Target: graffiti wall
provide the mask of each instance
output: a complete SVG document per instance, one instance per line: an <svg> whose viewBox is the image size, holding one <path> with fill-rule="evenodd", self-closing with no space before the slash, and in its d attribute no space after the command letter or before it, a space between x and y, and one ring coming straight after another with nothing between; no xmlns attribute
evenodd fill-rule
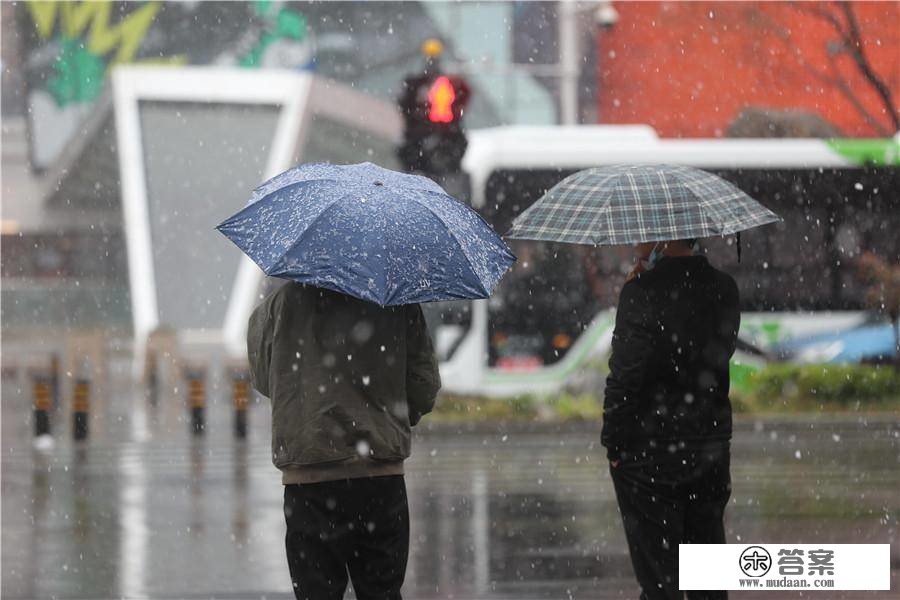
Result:
<svg viewBox="0 0 900 600"><path fill-rule="evenodd" d="M61 1L32 0L18 5L17 17L21 38L32 168L39 171L50 167L78 132L80 124L104 91L110 71L116 64L203 64L236 65L248 68L310 68L313 63L313 39L303 11L286 3L261 0L254 2L159 2Z"/></svg>

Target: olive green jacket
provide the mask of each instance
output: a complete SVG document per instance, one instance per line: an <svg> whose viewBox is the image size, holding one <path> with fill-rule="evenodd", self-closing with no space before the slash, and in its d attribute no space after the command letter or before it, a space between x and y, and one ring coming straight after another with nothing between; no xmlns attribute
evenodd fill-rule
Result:
<svg viewBox="0 0 900 600"><path fill-rule="evenodd" d="M274 465L282 470L314 466L360 458L376 461L403 461L410 453L410 427L433 408L434 399L441 385L436 359L420 305L411 305L386 308L331 291L290 282L269 295L251 314L247 337L252 386L272 400L272 448Z"/></svg>

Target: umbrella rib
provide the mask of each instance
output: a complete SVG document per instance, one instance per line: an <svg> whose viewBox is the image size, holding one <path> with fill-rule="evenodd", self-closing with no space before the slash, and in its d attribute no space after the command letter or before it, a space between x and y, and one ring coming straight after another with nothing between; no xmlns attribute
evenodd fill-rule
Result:
<svg viewBox="0 0 900 600"><path fill-rule="evenodd" d="M620 174L610 173L602 182L601 184L606 192L606 196L603 200L602 205L597 212L596 218L592 223L593 226L598 226L601 215L605 215L607 224L609 224L612 213L612 204L615 193L615 185L619 180ZM590 242L595 246L599 245L598 237L595 232L591 232ZM614 184L610 187L606 186L612 180Z"/></svg>
<svg viewBox="0 0 900 600"><path fill-rule="evenodd" d="M329 182L341 185L355 184L358 182L349 182L327 177L312 179L307 179L294 182L272 190L259 198L259 199L248 204L246 208L266 199L273 194L280 193L301 185L322 182ZM264 183L254 189L254 193L266 184ZM357 184L361 187L365 185L364 181Z"/></svg>
<svg viewBox="0 0 900 600"><path fill-rule="evenodd" d="M441 199L448 199L461 205L472 212L476 216L493 231L493 228L482 215L464 203L449 194L445 192L440 192L433 190L422 189L418 191L434 195ZM442 219L442 223L446 224ZM427 205L422 204L427 207Z"/></svg>
<svg viewBox="0 0 900 600"><path fill-rule="evenodd" d="M453 230L447 222L432 208L418 199L410 196L411 199L434 215L445 227L450 234L450 238L456 243L466 260L472 273L476 278L484 294L490 294L475 267L465 248L458 238L453 234ZM446 196L452 198L452 196Z"/></svg>
<svg viewBox="0 0 900 600"><path fill-rule="evenodd" d="M315 217L311 220L304 230L304 231L299 234L297 238L285 251L278 260L273 265L273 267L279 265L291 251L293 251L303 240L304 234L312 228L325 214L350 195L349 192L337 198L327 206ZM270 272L265 273L270 276L275 276Z"/></svg>
<svg viewBox="0 0 900 600"><path fill-rule="evenodd" d="M682 171L672 170L673 177L679 181L693 193L698 198L701 209L700 214L702 214L707 222L707 227L709 230L718 229L721 236L722 224L714 221L709 215L714 212L711 208L705 193L700 193L694 186L692 181L686 177L682 177Z"/></svg>
<svg viewBox="0 0 900 600"><path fill-rule="evenodd" d="M434 195L442 199L448 199L461 205L468 211L480 220L485 227L496 235L501 244L497 248L501 253L509 255L512 259L514 263L517 259L506 244L503 242L502 237L493 227L479 212L445 192L441 193L431 190L419 190ZM416 200L416 202L424 206L438 218L450 231L451 229L444 220L426 205ZM472 272L477 276L470 260L463 247L457 240L457 243L463 251L464 255L472 268ZM486 289L485 293L490 293ZM513 227L516 225L513 222ZM514 236L509 236L515 239Z"/></svg>
<svg viewBox="0 0 900 600"><path fill-rule="evenodd" d="M257 200L247 205L249 206L264 199L272 194L281 192L292 187L306 183L329 182L341 185L358 185L365 188L371 184L363 180L357 181L352 181L337 179L333 177L317 177L315 178L299 180L274 189L262 196ZM389 187L407 190L420 191L435 194L439 194L437 191L424 188L400 185L394 186ZM266 185L268 181L262 183L253 190L254 193Z"/></svg>
<svg viewBox="0 0 900 600"><path fill-rule="evenodd" d="M432 194L442 199L448 199L461 205L467 210L468 210L473 214L486 226L492 231L499 236L496 232L491 224L478 212L473 209L469 206L450 195L445 192L441 193L433 190L424 190L418 190L425 193ZM447 225L440 216L436 215L441 220L443 224ZM428 206L423 204L425 207L431 210ZM420 205L422 203L417 201ZM448 225L448 231L450 229Z"/></svg>
<svg viewBox="0 0 900 600"><path fill-rule="evenodd" d="M738 229L739 225L733 228L724 227L722 222L716 222L711 219L707 215L715 212L706 196L695 188L695 181L682 176L681 172L677 171L672 174L677 179L697 196L701 206L704 210L702 212L711 226L717 229L719 235L728 235L744 229ZM736 193L734 200L739 200L744 197L749 199L760 207L763 213L769 213L759 216L751 215L743 217L732 217L739 224L743 222L755 221L759 219L764 219L758 226L780 221L782 219L763 205L729 182L723 179L727 184L733 188Z"/></svg>
<svg viewBox="0 0 900 600"><path fill-rule="evenodd" d="M275 189L256 200L249 203L237 212L227 218L216 226L215 229L221 231L221 227L241 216L252 207L268 198L273 194L292 188L301 184L320 181L331 181L335 183L343 183L341 181L329 178L322 178L324 179L309 180L305 180L292 183L280 188ZM257 187L254 192L264 185L265 183Z"/></svg>

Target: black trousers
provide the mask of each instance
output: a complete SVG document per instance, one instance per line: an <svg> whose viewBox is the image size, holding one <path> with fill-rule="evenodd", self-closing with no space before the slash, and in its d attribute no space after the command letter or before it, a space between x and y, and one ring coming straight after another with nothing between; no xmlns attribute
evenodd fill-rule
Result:
<svg viewBox="0 0 900 600"><path fill-rule="evenodd" d="M728 598L725 591L678 591L678 552L680 543L725 543L723 516L730 494L730 451L728 442L718 442L672 453L664 452L658 455L633 457L610 469L635 573L642 590L641 600L665 600L682 599L685 592L690 600Z"/></svg>
<svg viewBox="0 0 900 600"><path fill-rule="evenodd" d="M343 598L350 577L358 600L401 600L400 590L404 580L409 548L409 522L407 498L404 477L399 475L333 481L311 484L285 485L284 510L287 526L286 545L288 562L295 595L298 600L338 600Z"/></svg>

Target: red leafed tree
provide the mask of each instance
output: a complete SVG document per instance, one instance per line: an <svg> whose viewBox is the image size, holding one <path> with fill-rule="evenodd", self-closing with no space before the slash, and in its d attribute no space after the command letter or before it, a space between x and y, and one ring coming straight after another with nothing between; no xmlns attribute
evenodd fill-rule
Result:
<svg viewBox="0 0 900 600"><path fill-rule="evenodd" d="M793 45L796 57L818 80L835 87L840 91L867 122L883 136L888 136L900 131L900 114L891 89L882 75L877 72L868 58L865 41L852 3L845 1L824 3L792 2L791 7L796 11L810 15L826 23L833 29L835 37L827 42L826 48L827 66L818 67L805 60L800 50ZM851 78L846 75L848 67L842 68L837 59L841 54L849 58L849 69L854 69L857 75L876 96L883 116L878 114L862 101L859 94L850 84ZM790 33L785 38L790 44ZM900 28L895 19L894 26Z"/></svg>
<svg viewBox="0 0 900 600"><path fill-rule="evenodd" d="M723 137L737 116L749 108L800 121L788 129L826 137L839 133L849 137L891 137L900 127L900 26L900 2L616 2L620 18L615 27L598 35L599 56L598 111L602 123L648 123L664 137Z"/></svg>

